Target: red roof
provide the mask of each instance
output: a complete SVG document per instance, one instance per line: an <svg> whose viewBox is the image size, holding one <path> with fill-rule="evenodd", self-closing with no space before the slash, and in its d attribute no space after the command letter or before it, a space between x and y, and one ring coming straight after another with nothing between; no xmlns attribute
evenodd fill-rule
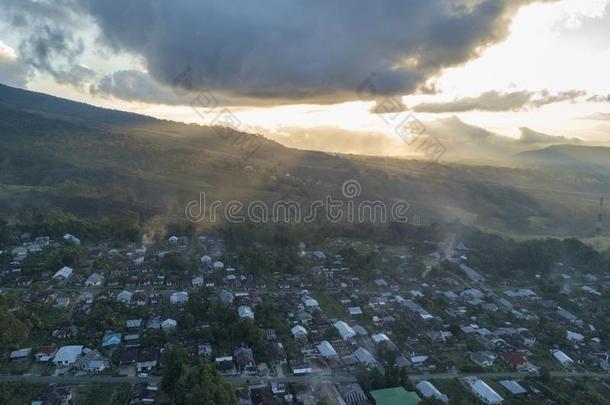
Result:
<svg viewBox="0 0 610 405"><path fill-rule="evenodd" d="M505 352L500 355L504 360L506 362L511 365L515 367L521 366L527 362L526 355L524 352Z"/></svg>

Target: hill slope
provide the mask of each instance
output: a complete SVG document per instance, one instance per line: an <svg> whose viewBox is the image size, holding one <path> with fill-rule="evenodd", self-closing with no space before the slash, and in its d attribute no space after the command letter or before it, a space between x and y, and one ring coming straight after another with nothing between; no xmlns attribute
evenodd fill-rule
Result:
<svg viewBox="0 0 610 405"><path fill-rule="evenodd" d="M341 199L341 184L347 179L357 179L362 186L361 198L389 201L402 198L411 204L410 215L418 215L424 223L453 220L458 217L464 222L502 231L535 234L564 234L577 232L587 236L594 227L592 210L599 198L599 190L610 185L609 174L537 169L522 169L430 163L423 161L339 155L289 149L265 138L224 128L180 124L127 113L106 110L48 96L1 86L0 91L0 216L23 217L24 213L56 207L85 216L115 215L126 209L138 212L144 222L156 217L183 218L185 204L205 192L208 200L273 201L282 198L307 202L330 195Z"/></svg>

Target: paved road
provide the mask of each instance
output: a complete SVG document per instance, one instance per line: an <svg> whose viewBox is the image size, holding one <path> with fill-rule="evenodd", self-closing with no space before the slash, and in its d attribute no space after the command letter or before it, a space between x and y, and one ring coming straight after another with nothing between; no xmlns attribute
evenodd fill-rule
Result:
<svg viewBox="0 0 610 405"><path fill-rule="evenodd" d="M139 378L135 377L89 376L50 376L28 375L0 375L0 381L23 382L46 384L56 383L71 384L111 384L147 382L155 384L160 384L160 377ZM255 376L249 377L236 376L232 377L225 377L225 380L233 384L241 385L245 384L255 385L273 382L309 383L313 384L325 382L340 383L356 382L355 376L347 374L336 374L334 375L317 375L274 377L259 377ZM412 381L461 378L468 376L474 376L480 378L522 378L532 373L512 372L489 372L485 373L448 373L414 374L408 376ZM571 377L582 377L610 379L610 373L588 372L551 372L551 376L564 378Z"/></svg>
<svg viewBox="0 0 610 405"><path fill-rule="evenodd" d="M160 377L154 377L143 378L120 376L121 377L105 376L44 376L23 374L25 375L0 375L0 381L37 383L44 384L53 384L57 383L68 384L120 384L125 383L132 384L140 382L149 382L155 384L160 383Z"/></svg>

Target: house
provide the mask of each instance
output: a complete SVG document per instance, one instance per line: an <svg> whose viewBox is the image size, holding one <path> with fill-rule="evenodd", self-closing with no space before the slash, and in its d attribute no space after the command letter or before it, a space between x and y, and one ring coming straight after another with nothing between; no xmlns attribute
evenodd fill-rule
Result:
<svg viewBox="0 0 610 405"><path fill-rule="evenodd" d="M505 363L511 367L515 369L521 369L525 368L528 364L526 354L525 352L516 351L514 352L504 352L499 355Z"/></svg>
<svg viewBox="0 0 610 405"><path fill-rule="evenodd" d="M337 352L335 350L331 344L331 343L326 340L325 340L316 346L321 355L326 358L337 358L338 356Z"/></svg>
<svg viewBox="0 0 610 405"><path fill-rule="evenodd" d="M207 255L203 255L202 257L201 255L200 262L204 265L208 265L212 263L212 259L211 257Z"/></svg>
<svg viewBox="0 0 610 405"><path fill-rule="evenodd" d="M474 377L465 377L463 380L467 387L469 387L472 393L485 404L491 405L500 404L503 402L503 398L494 390L482 380L478 378Z"/></svg>
<svg viewBox="0 0 610 405"><path fill-rule="evenodd" d="M224 375L236 375L237 371L232 356L222 356L215 359L216 366L220 373Z"/></svg>
<svg viewBox="0 0 610 405"><path fill-rule="evenodd" d="M382 333L378 333L371 336L371 338L375 344L386 343L392 343L388 336L386 334Z"/></svg>
<svg viewBox="0 0 610 405"><path fill-rule="evenodd" d="M471 281L476 283L481 282L483 278L480 274L470 267L463 263L459 265L459 267L466 275Z"/></svg>
<svg viewBox="0 0 610 405"><path fill-rule="evenodd" d="M233 356L234 362L238 370L243 373L256 373L256 364L254 360L252 349L245 347L239 347L234 351Z"/></svg>
<svg viewBox="0 0 610 405"><path fill-rule="evenodd" d="M141 327L142 323L142 319L128 319L126 322L126 327L129 329L138 329Z"/></svg>
<svg viewBox="0 0 610 405"><path fill-rule="evenodd" d="M297 339L304 338L306 337L308 333L306 329L302 326L300 325L296 325L291 329L291 333L292 333L294 338Z"/></svg>
<svg viewBox="0 0 610 405"><path fill-rule="evenodd" d="M357 360L361 363L368 366L375 366L378 364L377 361L373 355L367 350L361 347L360 347L353 353Z"/></svg>
<svg viewBox="0 0 610 405"><path fill-rule="evenodd" d="M68 297L60 297L56 299L56 301L53 307L60 309L67 308L70 303L70 298Z"/></svg>
<svg viewBox="0 0 610 405"><path fill-rule="evenodd" d="M26 360L28 359L32 349L30 348L24 348L19 350L11 352L10 355L10 360L13 361L21 361Z"/></svg>
<svg viewBox="0 0 610 405"><path fill-rule="evenodd" d="M137 358L136 364L136 368L138 372L149 372L153 370L156 366L158 361L158 350L155 348L141 348L138 353Z"/></svg>
<svg viewBox="0 0 610 405"><path fill-rule="evenodd" d="M444 403L448 403L449 401L447 395L441 393L433 384L426 380L422 380L416 385L416 389L421 393L424 398L433 398Z"/></svg>
<svg viewBox="0 0 610 405"><path fill-rule="evenodd" d="M343 321L337 321L333 326L336 328L343 340L349 340L356 336L356 332L346 323Z"/></svg>
<svg viewBox="0 0 610 405"><path fill-rule="evenodd" d="M67 346L63 346L58 350L53 359L52 362L54 365L59 367L64 366L69 366L75 363L80 356L83 352L85 346L79 345L71 345Z"/></svg>
<svg viewBox="0 0 610 405"><path fill-rule="evenodd" d="M471 353L470 357L473 362L482 367L491 367L493 364L496 357L493 353L486 351L477 351L479 352L475 352Z"/></svg>
<svg viewBox="0 0 610 405"><path fill-rule="evenodd" d="M183 291L178 291L180 292L175 292L171 294L170 299L170 303L174 305L183 305L187 303L189 298L189 296L187 292Z"/></svg>
<svg viewBox="0 0 610 405"><path fill-rule="evenodd" d="M123 290L125 291L120 292L116 297L116 301L119 302L129 304L131 301L133 293Z"/></svg>
<svg viewBox="0 0 610 405"><path fill-rule="evenodd" d="M103 276L97 273L93 273L86 279L85 284L88 287L101 286L103 281Z"/></svg>
<svg viewBox="0 0 610 405"><path fill-rule="evenodd" d="M363 390L359 383L349 383L339 387L339 391L343 399L347 405L366 405L370 404L370 403Z"/></svg>
<svg viewBox="0 0 610 405"><path fill-rule="evenodd" d="M197 345L197 355L202 358L211 359L213 351L212 345L209 343L202 343Z"/></svg>
<svg viewBox="0 0 610 405"><path fill-rule="evenodd" d="M267 348L267 353L269 360L273 365L277 366L282 365L287 363L287 359L286 350L281 342L270 341L272 342L267 343L266 350Z"/></svg>
<svg viewBox="0 0 610 405"><path fill-rule="evenodd" d="M79 238L75 237L75 236L68 233L66 233L63 237L63 239L67 242L71 243L78 246L81 242Z"/></svg>
<svg viewBox="0 0 610 405"><path fill-rule="evenodd" d="M215 270L222 270L224 267L224 263L221 261L215 261L213 264L214 271Z"/></svg>
<svg viewBox="0 0 610 405"><path fill-rule="evenodd" d="M361 308L357 306L358 307L349 307L348 310L350 316L356 316L364 314Z"/></svg>
<svg viewBox="0 0 610 405"><path fill-rule="evenodd" d="M46 346L38 349L35 354L34 358L36 362L48 362L53 358L57 351L57 348L54 346Z"/></svg>
<svg viewBox="0 0 610 405"><path fill-rule="evenodd" d="M560 350L554 350L551 352L556 361L560 363L561 365L565 367L569 367L573 365L574 361L567 355L562 351Z"/></svg>
<svg viewBox="0 0 610 405"><path fill-rule="evenodd" d="M194 276L191 280L191 285L194 287L202 287L204 284L204 278L201 276Z"/></svg>
<svg viewBox="0 0 610 405"><path fill-rule="evenodd" d="M513 395L515 396L519 396L527 394L528 391L516 381L512 380L502 380L498 382L508 391Z"/></svg>
<svg viewBox="0 0 610 405"><path fill-rule="evenodd" d="M254 314L252 310L249 306L243 305L238 307L238 314L240 318L247 318L254 319Z"/></svg>
<svg viewBox="0 0 610 405"><path fill-rule="evenodd" d="M407 391L402 387L396 387L394 388L389 388L371 391L370 394L374 401L374 405L414 405L419 403L420 399L418 395L414 392Z"/></svg>
<svg viewBox="0 0 610 405"><path fill-rule="evenodd" d="M67 266L64 266L54 274L52 278L55 279L62 280L66 280L72 275L73 271L73 269Z"/></svg>
<svg viewBox="0 0 610 405"><path fill-rule="evenodd" d="M104 348L119 345L121 342L122 335L121 333L111 332L106 332L102 339L101 343L101 347Z"/></svg>
<svg viewBox="0 0 610 405"><path fill-rule="evenodd" d="M173 235L168 238L168 242L171 244L177 244L179 239L177 236Z"/></svg>
<svg viewBox="0 0 610 405"><path fill-rule="evenodd" d="M89 373L98 373L106 369L109 365L109 361L101 355L98 351L85 349L82 356L75 361L74 367L75 369Z"/></svg>
<svg viewBox="0 0 610 405"><path fill-rule="evenodd" d="M566 333L566 338L569 342L574 343L583 343L585 339L585 337L581 334L576 332L568 331Z"/></svg>
<svg viewBox="0 0 610 405"><path fill-rule="evenodd" d="M177 321L173 319L169 319L169 318L165 320L160 324L161 329L167 332L172 330L176 328L177 326Z"/></svg>
<svg viewBox="0 0 610 405"><path fill-rule="evenodd" d="M323 261L326 260L326 256L323 252L319 251L313 251L312 253L312 257L317 260L319 261Z"/></svg>

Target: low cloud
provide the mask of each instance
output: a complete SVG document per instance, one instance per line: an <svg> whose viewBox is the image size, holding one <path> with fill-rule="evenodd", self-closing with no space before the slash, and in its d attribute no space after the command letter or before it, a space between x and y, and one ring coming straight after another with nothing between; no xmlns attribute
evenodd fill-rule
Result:
<svg viewBox="0 0 610 405"><path fill-rule="evenodd" d="M29 67L21 62L12 48L0 40L0 81L4 84L17 87L24 87L31 75L31 71Z"/></svg>
<svg viewBox="0 0 610 405"><path fill-rule="evenodd" d="M521 134L518 140L519 142L524 144L539 143L551 144L556 143L580 143L583 141L578 138L571 138L563 136L559 136L551 135L536 131L526 127L521 127L520 130Z"/></svg>
<svg viewBox="0 0 610 405"><path fill-rule="evenodd" d="M527 91L519 91L507 93L503 93L496 91L488 91L476 97L467 97L458 99L448 102L434 102L418 104L410 109L416 112L436 113L459 112L463 112L476 110L485 111L495 111L493 112L503 111L518 110L524 107L533 97L534 93Z"/></svg>
<svg viewBox="0 0 610 405"><path fill-rule="evenodd" d="M572 90L555 93L551 93L546 90L539 92L535 92L523 90L505 93L494 91L485 92L477 96L460 98L447 102L438 102L420 103L410 108L412 111L430 113L443 113L477 111L502 112L509 111L517 111L530 108L539 108L545 105L567 101L575 101L580 97L585 96L586 92L582 90Z"/></svg>

